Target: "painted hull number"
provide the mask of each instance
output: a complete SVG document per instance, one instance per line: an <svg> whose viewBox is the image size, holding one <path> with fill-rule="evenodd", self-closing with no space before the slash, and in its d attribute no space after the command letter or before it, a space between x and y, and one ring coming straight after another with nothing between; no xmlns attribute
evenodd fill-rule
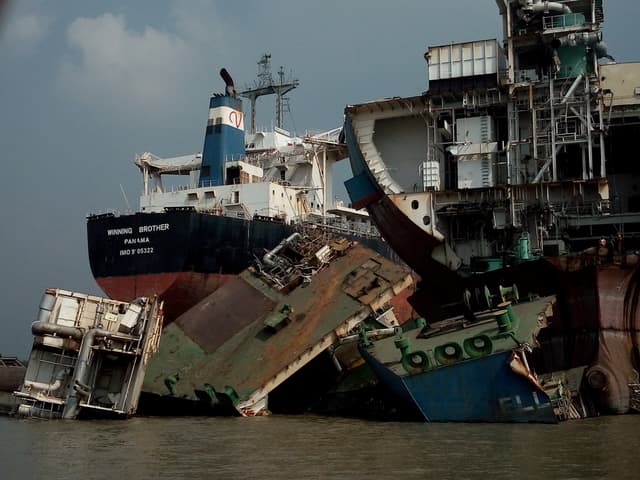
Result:
<svg viewBox="0 0 640 480"><path fill-rule="evenodd" d="M153 254L154 252L154 248L152 247L140 247L142 248L126 249L121 249L120 252L120 256L139 255L149 254Z"/></svg>

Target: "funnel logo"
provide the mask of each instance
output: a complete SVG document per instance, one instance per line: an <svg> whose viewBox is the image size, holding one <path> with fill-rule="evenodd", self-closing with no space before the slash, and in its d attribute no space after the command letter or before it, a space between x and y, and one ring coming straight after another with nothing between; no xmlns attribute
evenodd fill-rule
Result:
<svg viewBox="0 0 640 480"><path fill-rule="evenodd" d="M229 114L229 122L238 129L242 125L243 115L240 111L232 110Z"/></svg>
<svg viewBox="0 0 640 480"><path fill-rule="evenodd" d="M209 120L208 125L225 125L237 129L244 130L244 117L243 112L227 106L218 106L209 110Z"/></svg>

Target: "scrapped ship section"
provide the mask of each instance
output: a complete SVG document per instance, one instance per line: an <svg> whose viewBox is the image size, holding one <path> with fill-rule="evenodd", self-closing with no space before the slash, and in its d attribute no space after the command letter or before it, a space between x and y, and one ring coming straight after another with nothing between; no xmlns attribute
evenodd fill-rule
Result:
<svg viewBox="0 0 640 480"><path fill-rule="evenodd" d="M288 411L314 402L362 361L357 352L358 332L366 328L392 329L407 320L406 297L413 285L413 276L407 267L397 264L358 243L315 230L294 233L240 274L222 286L165 328L159 351L149 364L140 402L141 413L152 415L265 415L275 407ZM301 381L300 388L284 388L289 394L282 394L283 383ZM324 361L329 368L313 369ZM281 401L272 402L274 394Z"/></svg>
<svg viewBox="0 0 640 480"><path fill-rule="evenodd" d="M386 99L347 107L346 133L355 178L348 184L355 206L371 205L371 214L383 220L376 223L383 229L400 213L399 223L410 220L404 229L419 237L423 249L431 253L412 265L419 270L438 267L433 262L462 273L484 272L506 257L511 261L526 260L535 255L556 255L596 246L602 237L611 248L629 247L638 232L637 201L634 185L637 165L629 160L638 128L633 119L639 116L640 91L631 79L638 78L639 64L614 64L602 41L602 2L498 2L505 30L504 48L496 39L430 47L424 56L428 63L429 90L417 97ZM402 245L403 237L395 234L398 253L412 255ZM393 242L392 227L388 227L387 240ZM494 257L493 263L475 261Z"/></svg>
<svg viewBox="0 0 640 480"><path fill-rule="evenodd" d="M354 176L346 185L355 207L365 207L388 243L421 278L420 289L409 299L416 310L431 320L445 319L451 312L473 317L472 310L488 307L482 296L483 288L517 285L523 295L557 295L560 317L541 334L541 354L535 354L542 372L586 366L585 381L601 411L625 412L629 407L629 383L637 382L640 324L636 311L640 222L638 189L639 169L635 151L640 128L640 63L617 63L603 43L604 1L596 0L545 2L532 0L496 0L505 38L436 45L426 51L429 89L418 96L383 99L346 107L344 133Z"/></svg>
<svg viewBox="0 0 640 480"><path fill-rule="evenodd" d="M578 418L580 414L571 407L573 394L580 395L573 386L573 393L565 373L554 376L554 381L542 382L530 368L527 356L539 347L537 336L552 320L554 313L555 297L544 297L516 303L503 302L477 314L474 322L459 316L432 323L420 318L414 327L404 331L397 327L395 335L372 342L365 339L360 348L362 355L383 383L408 405L416 404L426 422L449 422L556 423L559 419Z"/></svg>
<svg viewBox="0 0 640 480"><path fill-rule="evenodd" d="M16 414L23 417L76 419L81 418L126 418L136 413L140 392L149 360L158 349L162 326L162 304L155 298L141 298L131 303L127 303L60 289L47 289L44 293L36 320L31 327L34 339L23 382L14 393L17 405Z"/></svg>

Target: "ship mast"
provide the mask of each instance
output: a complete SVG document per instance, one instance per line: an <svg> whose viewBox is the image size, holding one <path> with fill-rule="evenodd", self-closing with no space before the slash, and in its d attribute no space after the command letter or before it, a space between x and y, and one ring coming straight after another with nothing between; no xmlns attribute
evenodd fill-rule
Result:
<svg viewBox="0 0 640 480"><path fill-rule="evenodd" d="M287 99L285 95L299 85L299 80L291 77L285 78L284 67L280 66L277 73L278 77L275 81L271 72L271 54L265 53L258 62L258 77L253 86L246 87L239 95L249 99L251 104L250 133L255 133L255 125L256 103L258 97L268 95L276 95L276 124L278 128L283 128L284 121L283 118L284 109Z"/></svg>

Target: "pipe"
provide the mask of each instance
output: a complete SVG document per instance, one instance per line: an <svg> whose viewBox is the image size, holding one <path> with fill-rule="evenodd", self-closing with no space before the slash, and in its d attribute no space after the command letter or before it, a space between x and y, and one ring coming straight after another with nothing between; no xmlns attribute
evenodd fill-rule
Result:
<svg viewBox="0 0 640 480"><path fill-rule="evenodd" d="M112 332L100 329L90 329L83 338L77 361L75 368L75 372L72 384L75 387L75 385L85 386L87 382L87 374L90 366L89 359L94 341L96 337L109 338L112 336ZM79 397L84 397L86 392L84 388L76 389L78 388L72 388L67 400L62 416L65 419L71 419L75 418L78 412L79 404Z"/></svg>
<svg viewBox="0 0 640 480"><path fill-rule="evenodd" d="M531 21L534 15L540 13L549 13L551 10L559 13L568 14L572 13L571 9L566 5L556 2L543 2L539 0L535 2L531 1L520 2L520 6L516 11L516 16L527 23Z"/></svg>
<svg viewBox="0 0 640 480"><path fill-rule="evenodd" d="M53 392L57 391L61 386L63 381L69 373L69 369L66 368L59 371L54 378L55 378L55 382L51 383L38 382L26 380L24 382L24 386L34 390L40 390L44 391Z"/></svg>
<svg viewBox="0 0 640 480"><path fill-rule="evenodd" d="M275 266L275 262L274 258L276 254L286 246L292 242L295 238L300 237L299 233L295 232L285 239L278 245L273 249L265 254L263 257L263 262L271 267Z"/></svg>
<svg viewBox="0 0 640 480"><path fill-rule="evenodd" d="M32 324L32 333L37 336L46 335L55 335L63 337L70 337L80 341L84 334L83 329L79 328L59 325L41 321L37 321Z"/></svg>
<svg viewBox="0 0 640 480"><path fill-rule="evenodd" d="M523 10L527 10L533 13L540 13L542 12L547 13L551 11L560 12L567 14L572 13L572 10L568 6L558 2L551 2L538 0L534 3L528 4L522 8Z"/></svg>
<svg viewBox="0 0 640 480"><path fill-rule="evenodd" d="M552 59L555 72L558 73L560 72L562 65L562 63L560 59L559 54L557 49L554 49Z"/></svg>
<svg viewBox="0 0 640 480"><path fill-rule="evenodd" d="M338 374L343 372L343 368L339 360L336 355L335 350L335 348L331 347L330 346L327 350L329 354L333 364Z"/></svg>
<svg viewBox="0 0 640 480"><path fill-rule="evenodd" d="M580 73L576 78L571 86L560 102L560 104L565 104L574 94L577 88L578 88L584 77L584 73Z"/></svg>
<svg viewBox="0 0 640 480"><path fill-rule="evenodd" d="M377 329L365 332L365 339L377 339L393 335L397 333L395 328L392 327L390 328ZM347 335L349 336L342 337L338 340L337 345L341 345L358 341L360 338L360 334Z"/></svg>
<svg viewBox="0 0 640 480"><path fill-rule="evenodd" d="M551 157L546 161L532 181L533 184L539 183L542 178L544 174L548 169L551 163L553 158Z"/></svg>
<svg viewBox="0 0 640 480"><path fill-rule="evenodd" d="M592 47L596 45L602 41L602 32L585 32L581 34L579 33L573 33L553 40L552 45L556 48L562 46L572 46L583 45L587 46Z"/></svg>
<svg viewBox="0 0 640 480"><path fill-rule="evenodd" d="M56 297L54 293L51 293L47 290L43 296L41 301L39 314L38 317L38 321L47 322L49 319L52 311L55 304Z"/></svg>

